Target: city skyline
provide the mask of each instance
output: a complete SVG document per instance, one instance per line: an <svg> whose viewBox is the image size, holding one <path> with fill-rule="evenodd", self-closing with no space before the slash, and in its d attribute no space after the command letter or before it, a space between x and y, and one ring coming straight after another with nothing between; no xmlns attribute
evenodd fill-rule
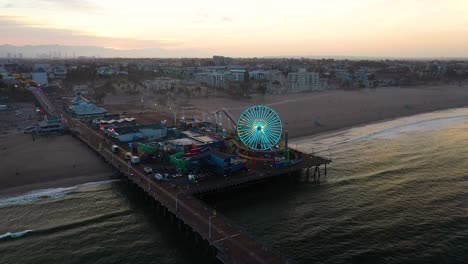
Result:
<svg viewBox="0 0 468 264"><path fill-rule="evenodd" d="M289 56L338 56L391 57L468 57L468 2L459 0L443 1L376 1L367 0L351 1L336 0L327 2L311 1L300 1L278 2L266 1L226 3L211 1L178 1L159 3L148 1L129 2L125 1L98 1L19 0L15 1L0 1L0 28L3 33L1 44L22 45L40 45L93 46L109 48L119 51L140 50L141 56L160 56L167 53L171 57L207 57L217 54L236 57Z"/></svg>

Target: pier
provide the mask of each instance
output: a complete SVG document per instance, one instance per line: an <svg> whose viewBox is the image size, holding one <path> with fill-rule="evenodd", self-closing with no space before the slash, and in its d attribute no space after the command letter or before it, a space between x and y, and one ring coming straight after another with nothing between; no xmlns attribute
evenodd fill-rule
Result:
<svg viewBox="0 0 468 264"><path fill-rule="evenodd" d="M147 174L139 167L135 167L129 166L128 162L119 155L115 155L111 150L111 144L103 137L77 120L69 120L69 127L80 131L74 135L98 154L103 160L109 164L121 175L140 188L145 194L156 202L163 208L165 214L169 213L173 215L179 225L185 225L202 239L207 241L216 251L216 258L223 263L288 263L287 259L277 255L255 240L251 236L232 224L223 216L194 196L175 185L162 181L156 181L152 176Z"/></svg>
<svg viewBox="0 0 468 264"><path fill-rule="evenodd" d="M178 228L193 234L198 241L206 241L217 259L223 263L289 263L288 259L268 249L254 238L195 196L199 194L232 188L240 185L253 183L282 175L293 173L304 169L315 168L314 177L316 172L320 173L320 165L325 165L325 175L326 173L326 164L331 162L330 160L298 152L295 154L300 155L302 162L283 168L274 168L262 164L258 164L243 175L228 177L223 177L207 183L190 185L178 185L165 181L157 181L152 175L144 172L142 166L134 165L124 158L123 153L115 153L111 151L112 142L101 134L89 127L78 119L68 116L65 112L59 111L61 115L66 116L68 121L68 126L73 135L92 150L130 185L135 186L143 193L145 198L150 200L165 216L169 216L176 223ZM55 110L49 100L41 90L33 93L46 110Z"/></svg>

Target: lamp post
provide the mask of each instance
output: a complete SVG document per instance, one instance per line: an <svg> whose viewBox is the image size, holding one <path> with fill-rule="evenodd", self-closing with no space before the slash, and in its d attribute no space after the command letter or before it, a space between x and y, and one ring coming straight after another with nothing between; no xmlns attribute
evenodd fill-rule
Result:
<svg viewBox="0 0 468 264"><path fill-rule="evenodd" d="M176 195L176 213L178 213L178 195L184 192L179 191Z"/></svg>
<svg viewBox="0 0 468 264"><path fill-rule="evenodd" d="M213 215L209 217L209 239L211 239L211 219L217 216L215 215Z"/></svg>

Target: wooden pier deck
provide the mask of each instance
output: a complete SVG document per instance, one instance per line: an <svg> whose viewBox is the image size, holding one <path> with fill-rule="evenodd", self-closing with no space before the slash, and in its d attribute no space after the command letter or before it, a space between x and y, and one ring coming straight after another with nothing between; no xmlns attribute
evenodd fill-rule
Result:
<svg viewBox="0 0 468 264"><path fill-rule="evenodd" d="M218 179L211 179L208 181L195 184L184 185L187 193L194 195L202 194L212 192L218 192L227 189L240 186L262 181L275 177L280 176L282 177L287 175L293 173L306 169L314 168L313 172L317 173L320 172L319 167L324 165L325 167L324 173L326 174L326 165L332 162L330 160L316 156L306 154L293 150L298 155L302 155L303 162L299 163L283 168L273 168L268 164L258 164L253 168L248 171L243 173L241 172L231 176L216 178Z"/></svg>

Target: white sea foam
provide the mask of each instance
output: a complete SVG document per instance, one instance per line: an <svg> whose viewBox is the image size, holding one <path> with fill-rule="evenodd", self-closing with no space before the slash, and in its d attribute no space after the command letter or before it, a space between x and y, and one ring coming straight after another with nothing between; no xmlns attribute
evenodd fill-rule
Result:
<svg viewBox="0 0 468 264"><path fill-rule="evenodd" d="M4 234L0 235L0 240L11 238L17 238L25 235L29 233L33 232L33 230L23 230L25 231L15 232L14 233L8 232Z"/></svg>
<svg viewBox="0 0 468 264"><path fill-rule="evenodd" d="M0 199L0 207L11 205L28 203L42 199L49 198L59 198L63 197L72 191L82 187L109 183L118 181L120 180L108 180L104 181L90 182L69 187L62 187L58 188L44 189L33 191L23 195L19 196Z"/></svg>
<svg viewBox="0 0 468 264"><path fill-rule="evenodd" d="M364 140L379 139L396 139L403 135L410 133L431 131L458 124L464 124L468 121L467 108L461 108L459 109L442 111L417 115L408 117L404 117L393 120L380 123L371 124L348 129L343 131L333 132L316 136L305 137L291 140L291 146L298 146L300 150L307 151L311 151L314 153L328 152L333 148L340 145Z"/></svg>

